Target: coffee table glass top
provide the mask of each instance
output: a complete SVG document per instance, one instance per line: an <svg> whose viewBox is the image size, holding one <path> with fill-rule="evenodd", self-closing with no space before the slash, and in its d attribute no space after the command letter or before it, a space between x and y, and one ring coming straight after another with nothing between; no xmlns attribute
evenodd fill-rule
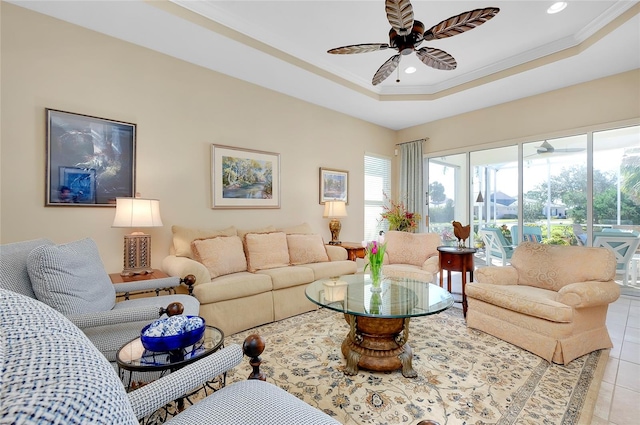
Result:
<svg viewBox="0 0 640 425"><path fill-rule="evenodd" d="M306 297L318 305L340 312L353 315L386 318L404 318L428 315L438 313L452 306L454 302L453 296L446 290L436 285L409 279L383 277L379 289L374 288L369 274L356 274L318 280L310 284L306 289Z"/></svg>
<svg viewBox="0 0 640 425"><path fill-rule="evenodd" d="M203 338L195 344L179 350L160 352L146 350L143 346L140 338L134 339L120 348L116 356L117 364L123 369L131 371L160 371L170 369L177 369L208 355L218 350L223 345L224 335L220 329L212 326L206 326Z"/></svg>

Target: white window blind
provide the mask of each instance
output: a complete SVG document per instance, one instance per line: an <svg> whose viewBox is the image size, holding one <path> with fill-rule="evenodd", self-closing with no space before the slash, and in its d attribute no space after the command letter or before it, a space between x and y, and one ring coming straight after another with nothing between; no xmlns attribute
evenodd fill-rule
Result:
<svg viewBox="0 0 640 425"><path fill-rule="evenodd" d="M370 154L365 154L364 165L365 174L364 191L364 236L366 241L370 241L376 239L380 230L386 231L388 227L387 223L379 220L385 204L385 194L390 197L391 183L391 158L387 157Z"/></svg>

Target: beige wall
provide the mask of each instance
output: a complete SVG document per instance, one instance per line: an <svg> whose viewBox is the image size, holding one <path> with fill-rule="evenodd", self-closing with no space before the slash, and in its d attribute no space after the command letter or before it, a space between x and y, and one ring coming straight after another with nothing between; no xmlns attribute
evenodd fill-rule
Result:
<svg viewBox="0 0 640 425"><path fill-rule="evenodd" d="M640 70L635 71L394 132L217 73L1 2L1 98L0 243L5 243L45 236L60 243L90 236L96 240L108 272L120 271L124 229L112 229L113 208L44 207L45 177L45 107L137 123L137 189L145 197L160 198L164 228L153 229L153 266L159 266L171 242L171 225L222 227L232 224L248 227L270 224L289 225L307 221L327 239L330 235L318 201L318 167L328 167L350 171L350 194L349 217L343 220L342 240L361 241L363 224L363 157L364 151L393 156L393 143L428 137L424 152L458 152L485 145L503 145L524 140L537 140L546 136L559 136L575 128L640 119ZM282 181L282 208L255 210L214 210L210 208L210 145L214 143L281 153Z"/></svg>
<svg viewBox="0 0 640 425"><path fill-rule="evenodd" d="M485 145L500 146L508 145L522 141L532 141L572 134L578 129L598 127L605 127L630 120L637 122L640 117L640 69L511 102L467 113L398 131L396 141L401 142L427 137L430 139L424 145L424 153L465 152Z"/></svg>
<svg viewBox="0 0 640 425"><path fill-rule="evenodd" d="M46 236L59 244L88 236L96 240L107 271L114 272L122 269L122 243L126 229L111 228L114 208L45 207L45 107L128 122L137 123L137 189L144 197L160 198L164 227L152 229L152 262L157 268L168 251L171 238L171 225L222 227L233 224L246 228L272 224L280 226L309 222L314 229L330 240L328 220L322 218L323 207L318 203L319 166L350 171L349 216L342 220L341 240L361 241L363 225L363 156L365 151L392 156L395 132L334 112L102 35L2 2L1 17L1 177L0 242L5 243ZM215 210L210 208L210 144L221 144L281 153L281 209Z"/></svg>

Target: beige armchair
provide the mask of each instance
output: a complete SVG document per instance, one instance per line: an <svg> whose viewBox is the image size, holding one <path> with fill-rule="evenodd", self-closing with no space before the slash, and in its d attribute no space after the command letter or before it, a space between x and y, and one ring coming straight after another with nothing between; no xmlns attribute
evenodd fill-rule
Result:
<svg viewBox="0 0 640 425"><path fill-rule="evenodd" d="M605 325L608 305L619 297L620 291L619 285L613 280L616 272L616 260L612 251L602 248L548 245L530 242L524 242L515 249L509 266L479 268L475 274L475 281L466 285L466 295L468 303L467 325L485 332L523 348L551 362L562 364L567 364L576 358L595 350L613 347Z"/></svg>
<svg viewBox="0 0 640 425"><path fill-rule="evenodd" d="M435 278L439 270L439 259L437 247L443 244L440 235L436 233L413 233L398 231L388 231L385 235L386 250L383 265L383 275L390 277L398 277L407 278L430 283L435 283Z"/></svg>

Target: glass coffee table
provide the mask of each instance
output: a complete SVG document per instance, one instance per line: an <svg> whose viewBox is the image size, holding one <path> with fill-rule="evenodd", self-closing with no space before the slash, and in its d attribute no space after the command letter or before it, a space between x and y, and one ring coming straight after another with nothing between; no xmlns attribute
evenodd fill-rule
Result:
<svg viewBox="0 0 640 425"><path fill-rule="evenodd" d="M384 277L378 289L373 286L369 274L356 274L318 280L311 283L306 289L307 298L318 305L343 313L350 329L342 344L342 351L347 363L344 374L355 375L360 368L376 371L390 371L401 369L404 377L414 377L418 375L412 367L412 350L408 343L410 318L440 313L454 304L454 297L444 289L436 285L409 279Z"/></svg>

